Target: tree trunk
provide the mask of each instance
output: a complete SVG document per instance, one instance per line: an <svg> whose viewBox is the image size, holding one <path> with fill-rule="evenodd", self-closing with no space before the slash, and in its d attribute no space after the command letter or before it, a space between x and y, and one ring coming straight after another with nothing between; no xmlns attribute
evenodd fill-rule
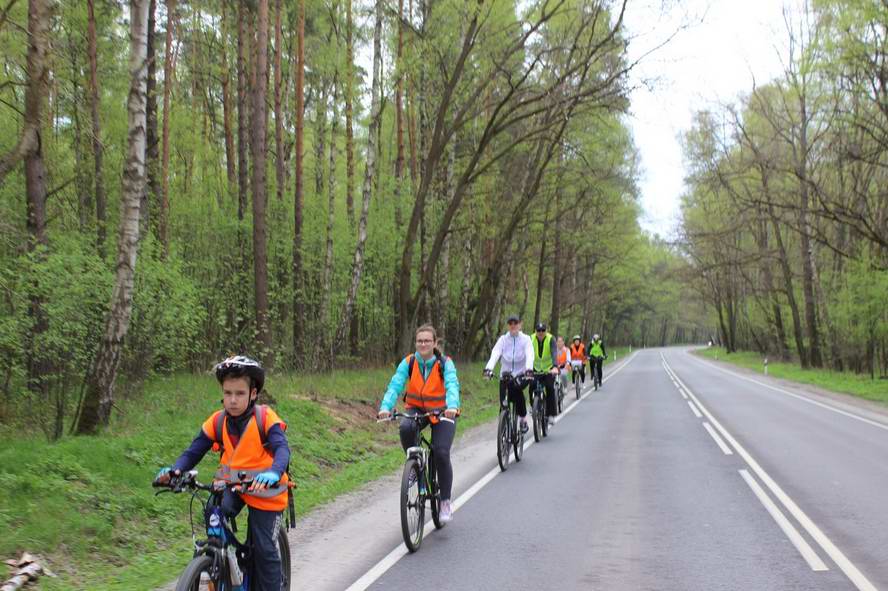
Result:
<svg viewBox="0 0 888 591"><path fill-rule="evenodd" d="M362 206L358 229L358 237L353 259L351 280L336 332L335 343L344 342L349 325L355 310L355 304L363 272L364 258L364 249L367 237L367 224L372 192L372 184L377 164L378 137L377 130L380 124L382 85L381 41L383 16L383 0L376 0L373 51L373 71L371 105L371 117L368 135L368 147L362 194Z"/></svg>
<svg viewBox="0 0 888 591"><path fill-rule="evenodd" d="M338 127L338 119L336 111L336 97L337 77L335 73L331 90L331 117L328 178L328 198L326 232L326 244L322 276L320 314L320 326L324 335L332 334L328 326L330 299L332 287L334 245L335 197L336 138ZM322 339L325 348L320 357L325 367L332 367L332 343L326 335Z"/></svg>
<svg viewBox="0 0 888 591"><path fill-rule="evenodd" d="M282 97L282 13L281 0L275 0L275 18L274 33L275 37L274 70L274 99L276 171L276 185L278 202L282 204L285 185L285 164L283 154L283 126Z"/></svg>
<svg viewBox="0 0 888 591"><path fill-rule="evenodd" d="M225 142L226 162L226 168L229 193L237 182L237 170L234 141L232 126L232 114L233 106L231 100L230 77L230 70L228 62L228 45L229 39L227 10L228 0L221 0L221 37L222 41L221 54L221 62L222 68L221 79L223 106L223 125Z"/></svg>
<svg viewBox="0 0 888 591"><path fill-rule="evenodd" d="M130 7L131 50L130 57L131 84L127 103L128 115L128 145L122 184L121 209L115 283L106 319L103 338L86 379L83 405L76 430L77 434L94 434L100 426L108 424L113 403L113 391L124 339L128 330L132 307L135 268L139 243L140 201L146 185L145 157L146 149L146 116L147 40L148 0L131 0Z"/></svg>
<svg viewBox="0 0 888 591"><path fill-rule="evenodd" d="M248 160L249 148L249 117L247 94L248 90L247 54L248 50L247 44L248 40L247 34L248 6L246 2L238 1L238 22L237 45L238 56L237 63L237 75L238 139L238 219L242 221L245 215L248 201L249 179L249 164Z"/></svg>
<svg viewBox="0 0 888 591"><path fill-rule="evenodd" d="M820 339L815 305L814 282L814 273L812 259L812 249L808 221L809 195L809 183L807 165L809 150L807 135L808 118L804 92L800 96L801 121L799 139L799 160L797 172L800 184L799 199L800 197L799 218L800 244L802 263L802 273L806 323L808 332L809 359L811 366L817 368L822 367L823 363L820 347Z"/></svg>
<svg viewBox="0 0 888 591"><path fill-rule="evenodd" d="M315 197L319 202L324 194L324 171L326 151L326 126L328 94L328 90L325 86L318 94L315 104L315 129L314 136L315 162Z"/></svg>
<svg viewBox="0 0 888 591"><path fill-rule="evenodd" d="M46 228L46 204L47 194L42 131L43 112L48 100L48 86L51 12L44 0L29 0L28 21L27 81L22 141L26 149L23 156L26 187L28 251L42 259L44 255L40 250L47 245ZM32 323L26 343L28 388L42 401L48 396L47 380L51 371L51 362L42 351L40 339L49 327L48 320L39 290L35 290L29 301L29 314Z"/></svg>
<svg viewBox="0 0 888 591"><path fill-rule="evenodd" d="M794 337L802 368L807 369L809 365L809 360L804 341L802 325L793 285L792 274L781 232L778 219L774 211L773 205L769 202L768 207L771 223L775 233L775 238L778 248L778 257L784 281L785 290L793 321L793 327Z"/></svg>
<svg viewBox="0 0 888 591"><path fill-rule="evenodd" d="M157 109L156 69L157 65L155 46L156 14L156 0L150 0L147 35L146 125L146 188L140 208L140 232L149 232L153 226L158 239L163 246L162 255L165 259L168 252L168 242L166 236L166 222L162 199L162 192L159 180L159 143Z"/></svg>
<svg viewBox="0 0 888 591"><path fill-rule="evenodd" d="M560 222L560 206L561 202L560 193L560 183L556 183L555 208L555 222L553 225L553 232L543 232L543 240L547 240L554 233L555 244L553 268L552 299L549 331L554 335L558 335L562 297L561 283L563 282L562 255L562 246Z"/></svg>
<svg viewBox="0 0 888 591"><path fill-rule="evenodd" d="M256 83L252 93L253 101L252 116L253 190L253 242L256 343L267 366L271 365L272 343L268 312L268 284L266 202L267 197L266 176L267 130L267 110L266 106L269 14L268 0L257 1L255 61L254 67Z"/></svg>
<svg viewBox="0 0 888 591"><path fill-rule="evenodd" d="M89 81L92 126L94 167L95 198L97 227L97 249L100 257L105 258L105 242L107 234L107 202L102 171L103 167L103 146L101 138L100 111L100 102L97 69L97 39L96 22L94 12L94 0L87 0L88 24L87 34L89 65L90 70Z"/></svg>
<svg viewBox="0 0 888 591"><path fill-rule="evenodd" d="M347 177L346 190L346 204L349 227L353 228L355 223L354 200L354 141L353 118L354 83L354 60L352 0L346 0L346 82L344 90L345 102L346 134L346 173Z"/></svg>
<svg viewBox="0 0 888 591"><path fill-rule="evenodd" d="M547 242L545 232L543 232L540 242L540 252L538 264L537 290L536 295L534 313L534 327L541 321L541 308L543 292L546 254L546 246ZM544 228L548 225L549 203L546 204L543 227Z"/></svg>
<svg viewBox="0 0 888 591"><path fill-rule="evenodd" d="M161 161L161 193L160 216L160 233L164 256L167 256L169 248L169 239L167 233L167 226L169 203L170 132L171 100L171 92L175 69L173 53L173 39L176 23L175 13L176 9L176 0L166 0L167 12L167 18L165 42L164 80L163 101Z"/></svg>
<svg viewBox="0 0 888 591"><path fill-rule="evenodd" d="M303 348L305 315L304 304L304 286L302 254L303 230L303 214L304 192L303 163L304 147L303 143L304 123L304 78L305 68L304 45L305 15L305 0L299 0L299 10L297 30L296 112L296 153L295 176L294 233L293 254L293 283L294 313L293 340L294 362L298 368L303 362Z"/></svg>

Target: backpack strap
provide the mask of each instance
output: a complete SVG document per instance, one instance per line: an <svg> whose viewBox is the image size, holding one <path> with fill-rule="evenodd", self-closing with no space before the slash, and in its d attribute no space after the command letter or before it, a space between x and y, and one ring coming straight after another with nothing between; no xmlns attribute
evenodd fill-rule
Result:
<svg viewBox="0 0 888 591"><path fill-rule="evenodd" d="M224 409L216 413L214 428L214 436L213 440L214 444L214 451L218 451L220 455L224 453L224 438L223 431L225 424L225 419L227 415L226 411Z"/></svg>
<svg viewBox="0 0 888 591"><path fill-rule="evenodd" d="M256 421L261 443L263 447L267 447L267 433L266 426L267 412L268 408L267 405L260 405L256 404L254 408L254 417Z"/></svg>

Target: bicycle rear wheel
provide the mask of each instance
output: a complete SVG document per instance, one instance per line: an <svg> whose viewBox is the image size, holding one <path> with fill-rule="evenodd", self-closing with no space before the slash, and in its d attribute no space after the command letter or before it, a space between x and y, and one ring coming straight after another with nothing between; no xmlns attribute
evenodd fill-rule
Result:
<svg viewBox="0 0 888 591"><path fill-rule="evenodd" d="M518 416L513 406L510 413L511 419L511 438L516 462L520 462L522 458L525 436L518 425Z"/></svg>
<svg viewBox="0 0 888 591"><path fill-rule="evenodd" d="M533 419L533 424L534 438L535 442L540 442L542 438L542 407L541 409L542 402L539 396L534 396L532 411Z"/></svg>
<svg viewBox="0 0 888 591"><path fill-rule="evenodd" d="M510 455L511 438L510 427L510 416L508 410L502 410L499 416L497 434L497 458L501 471L506 471L508 467Z"/></svg>
<svg viewBox="0 0 888 591"><path fill-rule="evenodd" d="M282 591L288 591L291 587L291 557L289 541L287 535L286 528L281 524L278 534L278 543L281 560L282 582ZM216 591L222 591L217 589Z"/></svg>
<svg viewBox="0 0 888 591"><path fill-rule="evenodd" d="M417 458L409 458L405 463L402 476L400 502L400 506L402 533L406 546L411 553L418 550L422 542L424 525L425 500L423 495L420 495L420 486L423 476Z"/></svg>
<svg viewBox="0 0 888 591"><path fill-rule="evenodd" d="M579 400L581 396L582 386L582 381L578 379L575 383L575 388L576 396L577 400Z"/></svg>
<svg viewBox="0 0 888 591"><path fill-rule="evenodd" d="M434 461L434 456L430 453L426 472L429 482L429 498L432 515L432 520L436 529L440 529L447 525L440 520L440 508L441 504L440 491L437 478L437 468Z"/></svg>
<svg viewBox="0 0 888 591"><path fill-rule="evenodd" d="M193 558L177 581L176 591L222 591L229 587L227 575L212 556L204 554Z"/></svg>

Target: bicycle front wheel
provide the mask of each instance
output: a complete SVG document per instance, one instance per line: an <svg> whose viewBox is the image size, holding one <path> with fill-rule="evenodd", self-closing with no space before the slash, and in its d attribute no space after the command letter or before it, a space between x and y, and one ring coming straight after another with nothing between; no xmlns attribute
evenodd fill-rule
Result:
<svg viewBox="0 0 888 591"><path fill-rule="evenodd" d="M222 572L222 569L212 556L204 554L193 558L177 581L175 591L222 591L228 587L227 573Z"/></svg>
<svg viewBox="0 0 888 591"><path fill-rule="evenodd" d="M509 421L510 419L508 411L504 410L499 414L497 433L497 458L501 471L506 471L508 467L510 456L511 435L509 427Z"/></svg>
<svg viewBox="0 0 888 591"><path fill-rule="evenodd" d="M532 409L534 438L535 442L540 442L542 438L542 424L543 420L542 413L542 402L540 397L535 396Z"/></svg>
<svg viewBox="0 0 888 591"><path fill-rule="evenodd" d="M581 396L582 386L582 381L578 379L575 383L575 388L576 396L577 400L579 400Z"/></svg>
<svg viewBox="0 0 888 591"><path fill-rule="evenodd" d="M279 526L278 539L279 550L281 559L282 583L282 591L289 591L291 587L291 558L289 541L285 527L282 525ZM221 591L219 588L215 591Z"/></svg>
<svg viewBox="0 0 888 591"><path fill-rule="evenodd" d="M411 458L406 461L402 476L400 502L401 523L403 538L408 549L412 553L418 550L422 542L424 525L425 496L420 494L420 488L423 477L418 460L415 458Z"/></svg>

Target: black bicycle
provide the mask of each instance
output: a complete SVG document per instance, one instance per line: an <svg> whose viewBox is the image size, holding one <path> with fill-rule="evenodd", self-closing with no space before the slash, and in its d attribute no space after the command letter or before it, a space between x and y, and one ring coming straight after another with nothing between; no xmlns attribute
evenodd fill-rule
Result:
<svg viewBox="0 0 888 591"><path fill-rule="evenodd" d="M564 386L561 373L559 372L555 379L555 393L556 399L557 413L560 414L563 412L563 402L565 394L564 391Z"/></svg>
<svg viewBox="0 0 888 591"><path fill-rule="evenodd" d="M523 386L521 376L514 376L507 371L501 375L500 380L506 383L506 395L501 404L501 411L499 415L497 430L497 458L501 471L507 471L511 453L514 450L515 461L520 462L522 457L525 439L525 435L518 426L518 417L514 402L508 394L513 387L518 388L520 395L525 396L520 390Z"/></svg>
<svg viewBox="0 0 888 591"><path fill-rule="evenodd" d="M547 436L548 432L548 419L545 400L546 392L545 385L543 379L550 374L546 372L539 373L535 372L532 393L532 398L531 409L532 409L534 436L535 442L540 442L542 438Z"/></svg>
<svg viewBox="0 0 888 591"><path fill-rule="evenodd" d="M196 481L197 469L179 475L171 475L169 482L165 484L154 481L153 486L164 489L157 493L191 493L189 509L194 550L193 557L178 580L175 591L249 591L252 571L252 544L248 533L243 544L236 538L237 526L235 519L229 520L220 509L225 490L244 491L253 483L242 471L237 480L204 484ZM278 539L284 590L290 590L290 548L285 528L283 524L279 525ZM196 500L201 504L206 539L199 539L195 526L194 504ZM208 493L204 499L203 492Z"/></svg>
<svg viewBox="0 0 888 591"><path fill-rule="evenodd" d="M422 543L425 524L425 509L427 500L430 506L433 522L437 530L443 528L445 524L440 521L440 505L441 501L432 443L420 432L418 445L408 448L402 475L400 495L400 508L402 535L406 546L411 553L416 552ZM418 414L406 414L395 411L387 418L376 422L393 421L401 418L418 422L429 417L438 417L443 413L437 412Z"/></svg>

